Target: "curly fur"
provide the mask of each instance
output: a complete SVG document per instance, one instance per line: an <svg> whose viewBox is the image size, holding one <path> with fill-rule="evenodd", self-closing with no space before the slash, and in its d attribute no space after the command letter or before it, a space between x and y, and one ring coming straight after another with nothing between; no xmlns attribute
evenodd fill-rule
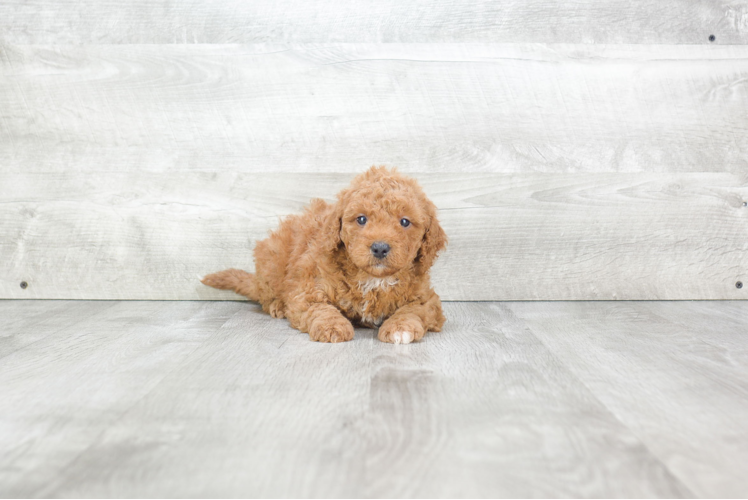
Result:
<svg viewBox="0 0 748 500"><path fill-rule="evenodd" d="M312 340L324 342L350 341L354 335L353 323L368 327L379 327L378 338L384 342L407 343L421 339L427 331L439 331L445 321L439 297L430 286L429 270L441 250L446 246L447 238L437 219L435 206L425 195L415 180L383 167L372 167L353 180L351 186L339 193L335 204L314 198L302 214L286 217L277 230L255 247L256 274L230 269L206 276L201 282L214 288L231 290L261 304L264 310L276 318L288 318L292 327L309 334ZM375 259L370 248L373 242L386 242L392 248L384 259ZM363 226L356 221L362 214L368 221ZM412 223L404 228L400 222L405 217Z"/></svg>

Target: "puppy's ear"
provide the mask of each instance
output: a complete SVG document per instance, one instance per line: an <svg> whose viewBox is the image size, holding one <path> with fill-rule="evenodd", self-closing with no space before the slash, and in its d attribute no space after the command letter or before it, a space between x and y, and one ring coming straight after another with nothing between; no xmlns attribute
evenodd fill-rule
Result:
<svg viewBox="0 0 748 500"><path fill-rule="evenodd" d="M439 252L445 248L448 240L446 234L437 220L435 206L430 211L430 223L425 232L422 243L416 258L416 272L420 274L425 274L433 264L437 257Z"/></svg>
<svg viewBox="0 0 748 500"><path fill-rule="evenodd" d="M333 205L325 215L322 221L322 234L321 243L324 251L328 253L334 252L342 243L341 236L343 210L341 200Z"/></svg>

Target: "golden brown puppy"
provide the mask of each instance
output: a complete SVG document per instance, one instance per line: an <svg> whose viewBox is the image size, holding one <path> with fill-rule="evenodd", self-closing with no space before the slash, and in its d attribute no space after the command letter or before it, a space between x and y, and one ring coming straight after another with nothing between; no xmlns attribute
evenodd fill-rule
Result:
<svg viewBox="0 0 748 500"><path fill-rule="evenodd" d="M292 327L309 334L312 341L339 342L351 340L354 334L352 322L367 327L379 327L378 338L384 342L407 343L421 339L427 331L439 331L445 321L439 297L430 286L429 270L440 251L446 246L447 238L437 220L435 206L425 195L415 180L383 167L373 167L355 178L350 187L339 193L337 203L331 204L315 198L302 214L290 216L266 239L258 243L255 249L256 274L251 274L241 270L231 269L206 276L201 282L215 288L232 290L261 304L264 310L276 318L288 318Z"/></svg>

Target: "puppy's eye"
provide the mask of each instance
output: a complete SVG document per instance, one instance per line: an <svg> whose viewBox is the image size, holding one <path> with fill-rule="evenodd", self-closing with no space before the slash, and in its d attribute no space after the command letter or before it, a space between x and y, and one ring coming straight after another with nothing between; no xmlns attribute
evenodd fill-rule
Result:
<svg viewBox="0 0 748 500"><path fill-rule="evenodd" d="M411 223L407 218L402 218L400 221L401 226L404 227L408 227Z"/></svg>
<svg viewBox="0 0 748 500"><path fill-rule="evenodd" d="M362 226L366 224L367 220L367 219L364 215L357 217L357 219L356 220L358 224Z"/></svg>

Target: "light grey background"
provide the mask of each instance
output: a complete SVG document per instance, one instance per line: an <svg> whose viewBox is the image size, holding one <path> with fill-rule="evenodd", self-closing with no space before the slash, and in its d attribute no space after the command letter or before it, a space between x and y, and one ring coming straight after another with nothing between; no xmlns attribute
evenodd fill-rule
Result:
<svg viewBox="0 0 748 500"><path fill-rule="evenodd" d="M200 285L197 276L228 267L253 268L251 249L286 214L298 211L312 197L332 198L355 174L373 164L392 165L419 178L440 209L451 243L432 274L437 291L447 300L607 299L737 299L747 297L734 283L748 280L748 74L748 3L739 1L419 2L117 2L0 2L0 298L210 299L235 297Z"/></svg>

